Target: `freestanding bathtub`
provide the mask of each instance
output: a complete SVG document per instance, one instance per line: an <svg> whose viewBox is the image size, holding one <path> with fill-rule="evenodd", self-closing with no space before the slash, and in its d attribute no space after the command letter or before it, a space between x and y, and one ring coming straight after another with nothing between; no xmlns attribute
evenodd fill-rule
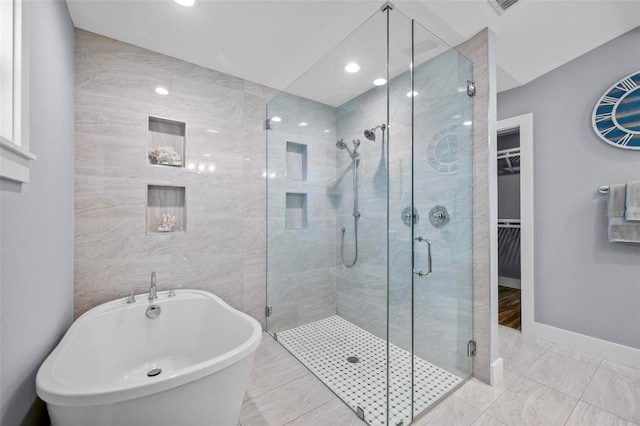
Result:
<svg viewBox="0 0 640 426"><path fill-rule="evenodd" d="M37 393L47 404L53 426L98 426L107 425L126 426L161 425L172 426L237 425L254 353L261 340L261 328L256 320L232 308L212 293L194 290L182 290L169 297L168 292L159 292L155 304L161 308L160 316L152 319L145 315L150 304L146 295L140 295L135 303L127 304L124 298L105 303L90 310L77 319L39 369L36 380Z"/></svg>

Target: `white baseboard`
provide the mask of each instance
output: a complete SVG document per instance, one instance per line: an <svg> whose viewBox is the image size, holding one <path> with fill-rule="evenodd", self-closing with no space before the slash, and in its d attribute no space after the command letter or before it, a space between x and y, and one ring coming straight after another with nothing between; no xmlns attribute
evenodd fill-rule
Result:
<svg viewBox="0 0 640 426"><path fill-rule="evenodd" d="M490 364L490 382L491 386L495 386L499 384L503 381L504 373L503 359L500 357Z"/></svg>
<svg viewBox="0 0 640 426"><path fill-rule="evenodd" d="M551 342L571 349L592 354L605 359L638 369L640 369L640 350L630 347L610 342L589 336L543 324L534 321L527 329L527 335Z"/></svg>

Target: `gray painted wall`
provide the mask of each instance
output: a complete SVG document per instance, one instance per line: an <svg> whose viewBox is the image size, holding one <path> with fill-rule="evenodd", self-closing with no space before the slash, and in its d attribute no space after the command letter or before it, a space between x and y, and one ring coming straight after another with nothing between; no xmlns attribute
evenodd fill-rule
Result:
<svg viewBox="0 0 640 426"><path fill-rule="evenodd" d="M1 185L1 265L1 396L0 424L4 425L31 424L38 414L30 409L36 400L35 387L35 375L39 366L71 323L73 311L73 199L74 39L73 26L64 0L31 1L30 60L31 149L39 158L31 165L31 183L22 185L2 180Z"/></svg>
<svg viewBox="0 0 640 426"><path fill-rule="evenodd" d="M620 149L604 143L595 135L591 125L591 114L594 106L603 92L622 77L640 69L640 26L523 86L500 94L498 98L498 118L502 119L526 113L533 112L534 137L535 261L535 321L635 348L640 347L640 245L611 244L607 241L606 198L596 191L599 186L640 179L640 152Z"/></svg>
<svg viewBox="0 0 640 426"><path fill-rule="evenodd" d="M498 176L498 215L499 219L520 219L520 206L519 202L520 198L520 177L519 173L515 173Z"/></svg>

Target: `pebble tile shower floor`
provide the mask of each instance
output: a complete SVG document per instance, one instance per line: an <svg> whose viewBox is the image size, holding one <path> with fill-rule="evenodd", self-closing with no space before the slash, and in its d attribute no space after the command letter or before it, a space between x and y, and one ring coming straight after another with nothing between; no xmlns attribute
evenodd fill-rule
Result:
<svg viewBox="0 0 640 426"><path fill-rule="evenodd" d="M338 316L333 316L322 320L282 332L277 333L277 340L355 411L359 407L364 410L366 423L375 426L386 425L386 386L387 375L386 360L387 346L385 341ZM390 358L390 424L394 426L402 423L408 425L411 419L411 353L391 344L389 348ZM462 382L462 378L456 376L418 357L414 357L415 371L415 410L417 414L434 403ZM349 362L346 358L356 356L360 360L355 363Z"/></svg>

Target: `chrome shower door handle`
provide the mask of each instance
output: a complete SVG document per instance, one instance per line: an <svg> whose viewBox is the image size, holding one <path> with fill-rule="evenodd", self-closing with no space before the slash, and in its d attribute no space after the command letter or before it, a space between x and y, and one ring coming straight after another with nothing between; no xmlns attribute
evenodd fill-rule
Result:
<svg viewBox="0 0 640 426"><path fill-rule="evenodd" d="M422 242L426 242L428 249L427 258L428 268L427 272L421 271L416 271L414 267L413 273L421 277L428 277L432 272L432 260L431 245L431 241L424 237L420 236L414 238L414 241ZM414 260L415 265L415 245L413 250Z"/></svg>

